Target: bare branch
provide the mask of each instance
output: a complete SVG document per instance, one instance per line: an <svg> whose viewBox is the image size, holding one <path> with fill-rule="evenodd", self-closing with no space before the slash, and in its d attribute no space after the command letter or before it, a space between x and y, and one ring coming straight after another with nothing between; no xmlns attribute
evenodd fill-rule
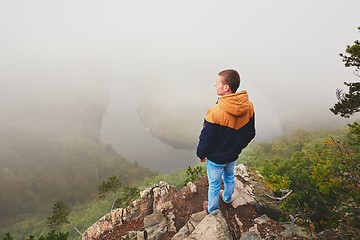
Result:
<svg viewBox="0 0 360 240"><path fill-rule="evenodd" d="M263 190L259 188L259 190L263 192L263 195L260 196L264 196L274 201L270 202L266 202L269 203L280 203L286 199L286 198L290 196L290 194L294 191L292 190L279 190L284 193L286 192L286 194L284 196L280 197L275 197L271 196L268 194Z"/></svg>

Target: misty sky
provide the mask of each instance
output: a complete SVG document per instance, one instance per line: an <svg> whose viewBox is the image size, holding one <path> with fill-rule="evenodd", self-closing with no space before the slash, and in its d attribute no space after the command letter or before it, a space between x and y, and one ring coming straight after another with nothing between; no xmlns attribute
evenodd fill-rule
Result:
<svg viewBox="0 0 360 240"><path fill-rule="evenodd" d="M255 105L258 139L278 134L289 124L321 125L323 120L340 121L328 110L336 101L335 88L344 88L343 81L357 81L351 70L344 67L338 54L360 37L357 28L360 24L360 0L342 1L338 0L298 1L194 1L146 0L116 1L71 0L52 1L0 0L0 86L2 94L1 100L11 105L13 98L35 91L46 100L48 86L52 92L65 86L72 89L91 87L95 81L120 82L119 94L164 96L164 100L177 104L190 104L204 110L199 114L204 115L208 107L216 101L214 85L218 72L226 67L239 70L242 80L241 89L246 89Z"/></svg>

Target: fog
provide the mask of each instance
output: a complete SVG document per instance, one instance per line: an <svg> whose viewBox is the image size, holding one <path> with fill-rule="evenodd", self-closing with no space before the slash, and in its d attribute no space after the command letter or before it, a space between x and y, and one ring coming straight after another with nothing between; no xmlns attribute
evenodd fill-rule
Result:
<svg viewBox="0 0 360 240"><path fill-rule="evenodd" d="M358 31L360 2L355 0L343 1L229 1L167 1L163 0L143 1L76 1L8 1L2 0L0 4L0 78L2 118L17 116L16 111L28 111L32 104L51 102L56 97L80 96L84 92L95 91L99 88L107 88L111 94L105 127L102 132L104 139L114 145L124 145L125 137L132 139L124 148L131 152L138 151L145 136L136 133L137 127L127 127L120 121L137 122L136 114L126 113L134 110L138 101L144 96L148 99L156 99L157 104L165 104L183 108L196 109L200 130L206 110L218 99L213 88L218 72L226 68L236 68L241 76L241 89L246 89L255 106L257 135L255 141L268 141L288 130L297 127L309 128L343 126L344 120L328 111L336 101L335 90L344 87L343 82L356 80L351 70L344 67L338 54L345 51L345 46L360 38ZM132 161L140 159L132 159L131 153L124 153L125 157ZM137 145L132 149L132 142Z"/></svg>

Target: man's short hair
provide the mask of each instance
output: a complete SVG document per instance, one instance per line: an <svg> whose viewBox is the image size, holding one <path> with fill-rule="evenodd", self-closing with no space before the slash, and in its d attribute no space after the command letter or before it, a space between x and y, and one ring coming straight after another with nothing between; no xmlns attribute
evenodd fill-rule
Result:
<svg viewBox="0 0 360 240"><path fill-rule="evenodd" d="M220 71L218 75L223 77L225 82L224 83L228 85L229 85L230 88L232 93L235 93L240 85L240 77L239 73L235 70L231 69L227 69L227 70Z"/></svg>

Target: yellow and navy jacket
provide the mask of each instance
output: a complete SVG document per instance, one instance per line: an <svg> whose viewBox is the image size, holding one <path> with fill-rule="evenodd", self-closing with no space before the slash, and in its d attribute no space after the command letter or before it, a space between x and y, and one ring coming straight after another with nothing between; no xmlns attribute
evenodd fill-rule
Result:
<svg viewBox="0 0 360 240"><path fill-rule="evenodd" d="M241 152L250 142L255 136L255 116L253 104L249 100L248 95L246 91L242 91L233 94L229 94L221 96L216 104L209 109L204 120L203 129L202 129L199 137L199 141L196 152L197 156L201 159L206 158L216 163L222 164L231 162L236 160Z"/></svg>

